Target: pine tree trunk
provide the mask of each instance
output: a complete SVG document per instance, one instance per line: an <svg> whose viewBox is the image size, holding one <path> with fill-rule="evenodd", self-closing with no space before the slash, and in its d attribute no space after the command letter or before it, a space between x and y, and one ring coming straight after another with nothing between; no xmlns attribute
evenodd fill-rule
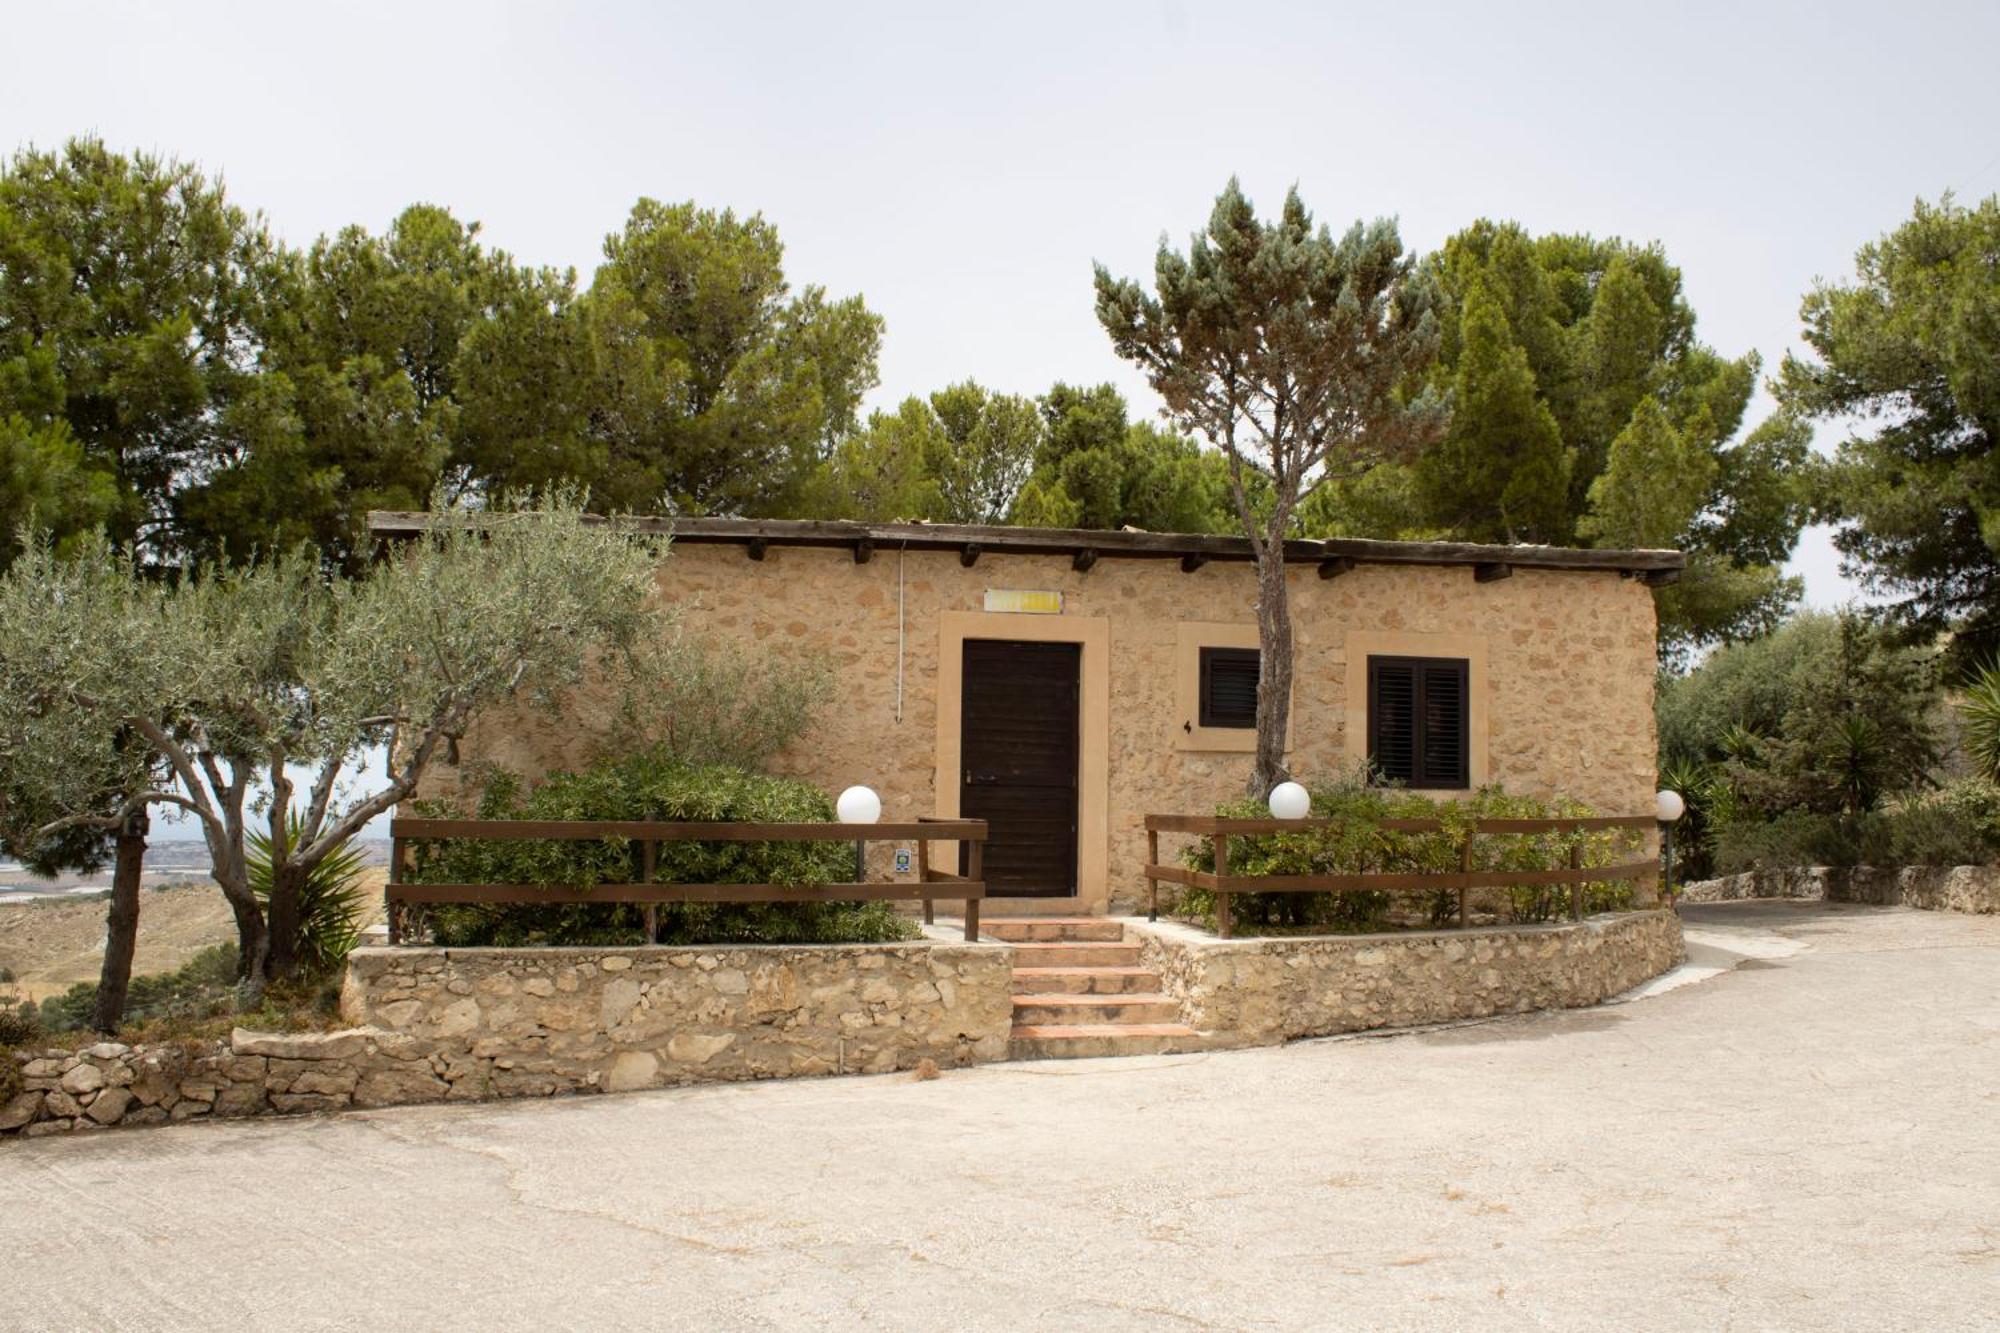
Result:
<svg viewBox="0 0 2000 1333"><path fill-rule="evenodd" d="M149 822L143 811L132 814L119 831L116 841L111 897L107 919L106 945L92 1020L94 1029L108 1034L116 1031L123 1017L128 992L140 913L140 896Z"/></svg>
<svg viewBox="0 0 2000 1333"><path fill-rule="evenodd" d="M1290 778L1284 757L1289 721L1293 671L1293 637L1286 582L1282 539L1267 542L1263 558L1258 561L1258 593L1257 609L1260 640L1256 754L1247 794L1253 799L1264 799L1275 785Z"/></svg>

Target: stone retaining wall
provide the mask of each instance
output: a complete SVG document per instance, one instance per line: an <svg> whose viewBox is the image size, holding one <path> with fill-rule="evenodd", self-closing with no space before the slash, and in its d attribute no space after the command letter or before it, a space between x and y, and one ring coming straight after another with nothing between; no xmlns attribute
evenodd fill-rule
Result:
<svg viewBox="0 0 2000 1333"><path fill-rule="evenodd" d="M1284 937L1224 940L1179 924L1137 924L1143 963L1161 975L1165 989L1181 1005L1182 1019L1215 1046L1267 1045L1304 1037L1596 1004L1677 966L1684 955L1679 919L1666 909L1598 916L1575 924L1334 937Z"/></svg>
<svg viewBox="0 0 2000 1333"><path fill-rule="evenodd" d="M361 949L351 956L341 1004L348 1030L290 1035L237 1030L229 1039L137 1046L106 1041L80 1050L16 1051L21 1087L0 1102L0 1136L47 1134L202 1117L297 1113L463 1099L622 1090L716 1081L897 1070L930 1060L944 1067L1005 1058L1011 1021L1011 947L924 942L911 944L603 949Z"/></svg>
<svg viewBox="0 0 2000 1333"><path fill-rule="evenodd" d="M1677 895L1687 903L1779 898L1906 906L1928 910L1947 910L1978 914L2000 914L2000 866L1921 867L1831 867L1819 866L1754 871L1685 885Z"/></svg>
<svg viewBox="0 0 2000 1333"><path fill-rule="evenodd" d="M1004 1058L1011 1019L1011 948L1003 944L922 944L601 949L363 949L351 957L341 1007L347 1020L428 1043L469 1066L465 1075L500 1096L594 1089L616 1090L735 1079L896 1070L930 1059L944 1066Z"/></svg>

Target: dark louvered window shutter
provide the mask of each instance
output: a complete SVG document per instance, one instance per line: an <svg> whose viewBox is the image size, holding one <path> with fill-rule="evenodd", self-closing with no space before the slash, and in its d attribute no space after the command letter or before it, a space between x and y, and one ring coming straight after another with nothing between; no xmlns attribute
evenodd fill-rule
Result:
<svg viewBox="0 0 2000 1333"><path fill-rule="evenodd" d="M1468 663L1461 659L1373 657L1369 659L1369 754L1377 779L1418 788L1461 789L1469 786L1469 730Z"/></svg>
<svg viewBox="0 0 2000 1333"><path fill-rule="evenodd" d="M1206 647L1201 649L1200 725L1204 727L1255 728L1259 661L1259 650Z"/></svg>

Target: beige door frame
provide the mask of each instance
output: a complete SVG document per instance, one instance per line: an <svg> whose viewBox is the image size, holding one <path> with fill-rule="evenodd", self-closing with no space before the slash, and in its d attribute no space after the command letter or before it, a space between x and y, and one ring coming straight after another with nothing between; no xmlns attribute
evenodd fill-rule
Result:
<svg viewBox="0 0 2000 1333"><path fill-rule="evenodd" d="M1081 647L1079 731L1077 894L1073 898L988 898L983 909L990 915L1034 915L1052 910L1104 914L1108 905L1109 620L1099 617L956 611L945 611L939 615L936 802L940 817L955 818L960 810L961 742L963 695L963 645L967 639L1076 643ZM940 843L937 853L956 859L956 845Z"/></svg>

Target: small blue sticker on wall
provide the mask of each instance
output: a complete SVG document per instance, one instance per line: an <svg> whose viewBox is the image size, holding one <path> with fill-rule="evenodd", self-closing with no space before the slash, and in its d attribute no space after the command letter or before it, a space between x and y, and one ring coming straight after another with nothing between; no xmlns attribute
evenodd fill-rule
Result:
<svg viewBox="0 0 2000 1333"><path fill-rule="evenodd" d="M894 855L894 867L897 873L909 873L912 868L912 855L910 850L906 848L896 848Z"/></svg>

